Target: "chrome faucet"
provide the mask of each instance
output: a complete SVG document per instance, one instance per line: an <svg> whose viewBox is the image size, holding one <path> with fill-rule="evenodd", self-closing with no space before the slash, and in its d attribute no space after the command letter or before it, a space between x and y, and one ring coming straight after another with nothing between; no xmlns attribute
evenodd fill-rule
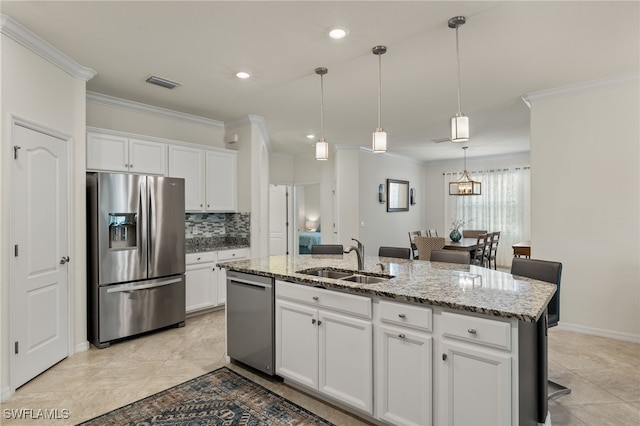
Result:
<svg viewBox="0 0 640 426"><path fill-rule="evenodd" d="M358 269L360 271L364 270L364 246L361 242L354 238L352 238L352 240L357 242L358 246L359 247L350 246L345 249L345 253L348 253L354 250L355 250L357 255Z"/></svg>

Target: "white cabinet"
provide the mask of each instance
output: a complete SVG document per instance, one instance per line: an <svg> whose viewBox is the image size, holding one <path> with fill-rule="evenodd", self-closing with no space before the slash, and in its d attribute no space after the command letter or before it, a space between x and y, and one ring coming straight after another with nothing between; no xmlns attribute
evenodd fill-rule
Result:
<svg viewBox="0 0 640 426"><path fill-rule="evenodd" d="M218 305L218 298L217 294L218 286L218 275L215 264L217 257L217 252L207 252L203 253L186 254L186 285L185 289L186 297L186 313L191 313L197 311L214 307Z"/></svg>
<svg viewBox="0 0 640 426"><path fill-rule="evenodd" d="M203 211L205 208L205 190L204 150L200 149L177 145L169 145L169 166L168 175L171 177L179 177L185 179L185 211Z"/></svg>
<svg viewBox="0 0 640 426"><path fill-rule="evenodd" d="M237 154L217 151L213 151L207 150L206 155L206 211L230 211L232 212L237 210Z"/></svg>
<svg viewBox="0 0 640 426"><path fill-rule="evenodd" d="M177 145L169 145L169 176L185 178L185 210L195 212L232 212L237 210L237 153L202 149Z"/></svg>
<svg viewBox="0 0 640 426"><path fill-rule="evenodd" d="M381 420L394 425L418 426L419 425L432 425L432 356L433 338L430 333L432 328L432 312L430 308L383 301L379 301L378 308L380 322L376 335L377 339L376 354L377 365L376 374L377 394L376 405L377 417Z"/></svg>
<svg viewBox="0 0 640 426"><path fill-rule="evenodd" d="M439 394L443 398L442 402L441 423L449 425L512 425L512 360L510 334L510 323L445 312L440 319L442 327L440 385Z"/></svg>
<svg viewBox="0 0 640 426"><path fill-rule="evenodd" d="M226 269L215 266L219 262L245 259L249 257L249 248L238 248L225 250L186 254L186 313L191 313L224 305L226 302Z"/></svg>
<svg viewBox="0 0 640 426"><path fill-rule="evenodd" d="M87 169L94 170L129 172L143 174L166 175L167 145L163 143L108 134L88 132L87 137Z"/></svg>
<svg viewBox="0 0 640 426"><path fill-rule="evenodd" d="M371 315L371 302L369 298L278 281L276 281L276 372L280 375L369 414L373 413L373 371L372 367L373 351L372 323L368 319ZM352 316L340 312L353 312Z"/></svg>

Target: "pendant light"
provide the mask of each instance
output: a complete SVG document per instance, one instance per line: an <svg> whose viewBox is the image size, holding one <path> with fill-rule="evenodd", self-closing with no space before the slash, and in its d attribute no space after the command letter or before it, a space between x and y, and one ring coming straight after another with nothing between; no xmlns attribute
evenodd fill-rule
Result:
<svg viewBox="0 0 640 426"><path fill-rule="evenodd" d="M464 170L462 176L457 181L449 183L449 195L460 196L481 195L481 182L475 181L470 178L466 169L466 151L468 147L465 146L461 148L464 150Z"/></svg>
<svg viewBox="0 0 640 426"><path fill-rule="evenodd" d="M378 97L378 124L376 129L373 134L372 144L372 148L374 153L381 153L386 152L387 148L387 135L381 127L381 55L387 52L387 46L376 46L372 48L373 54L378 56L379 64L379 74Z"/></svg>
<svg viewBox="0 0 640 426"><path fill-rule="evenodd" d="M321 94L320 101L321 99L320 118L320 124L321 124L319 140L315 143L315 156L316 160L328 160L329 150L328 142L324 138L324 128L323 105L323 76L328 73L328 69L324 67L319 67L314 70L316 74L320 75L320 80Z"/></svg>
<svg viewBox="0 0 640 426"><path fill-rule="evenodd" d="M460 69L459 45L458 40L458 28L466 23L466 19L464 16L457 16L450 19L448 22L448 27L456 30L456 45L457 67L458 86L457 93L458 110L455 116L451 120L451 142L464 142L469 140L469 118L461 112Z"/></svg>

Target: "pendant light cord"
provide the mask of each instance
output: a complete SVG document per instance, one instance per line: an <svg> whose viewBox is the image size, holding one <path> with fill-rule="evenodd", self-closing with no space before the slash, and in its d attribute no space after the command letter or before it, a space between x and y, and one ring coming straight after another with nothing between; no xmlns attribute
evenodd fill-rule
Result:
<svg viewBox="0 0 640 426"><path fill-rule="evenodd" d="M378 96L378 129L381 128L381 56L379 53L378 57L379 61L379 77Z"/></svg>
<svg viewBox="0 0 640 426"><path fill-rule="evenodd" d="M461 114L461 92L460 87L461 83L460 61L459 48L458 33L459 25L457 25L455 29L456 31L456 50L457 62L458 84L457 96L458 106L458 114Z"/></svg>
<svg viewBox="0 0 640 426"><path fill-rule="evenodd" d="M324 131L323 120L324 122L323 113L323 76L322 74L320 75L321 81L321 109L320 113L321 123L321 133L320 137L321 141L324 141Z"/></svg>

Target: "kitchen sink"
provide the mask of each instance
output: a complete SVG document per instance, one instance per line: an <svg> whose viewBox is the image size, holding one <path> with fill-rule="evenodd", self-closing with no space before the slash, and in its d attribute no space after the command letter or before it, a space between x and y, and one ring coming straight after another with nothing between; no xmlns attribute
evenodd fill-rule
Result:
<svg viewBox="0 0 640 426"><path fill-rule="evenodd" d="M350 276L343 278L342 279L342 280L365 284L372 284L382 282L387 280L388 278L366 275L361 275L358 274Z"/></svg>
<svg viewBox="0 0 640 426"><path fill-rule="evenodd" d="M382 282L395 277L392 275L370 273L362 271L348 270L344 270L328 267L319 267L317 268L313 268L297 271L299 273L324 278L338 279L353 282L365 284L370 284Z"/></svg>
<svg viewBox="0 0 640 426"><path fill-rule="evenodd" d="M303 274L312 275L325 278L341 279L349 276L353 275L353 272L344 271L340 271L332 269L324 268L312 268L314 269L303 270L298 272Z"/></svg>

